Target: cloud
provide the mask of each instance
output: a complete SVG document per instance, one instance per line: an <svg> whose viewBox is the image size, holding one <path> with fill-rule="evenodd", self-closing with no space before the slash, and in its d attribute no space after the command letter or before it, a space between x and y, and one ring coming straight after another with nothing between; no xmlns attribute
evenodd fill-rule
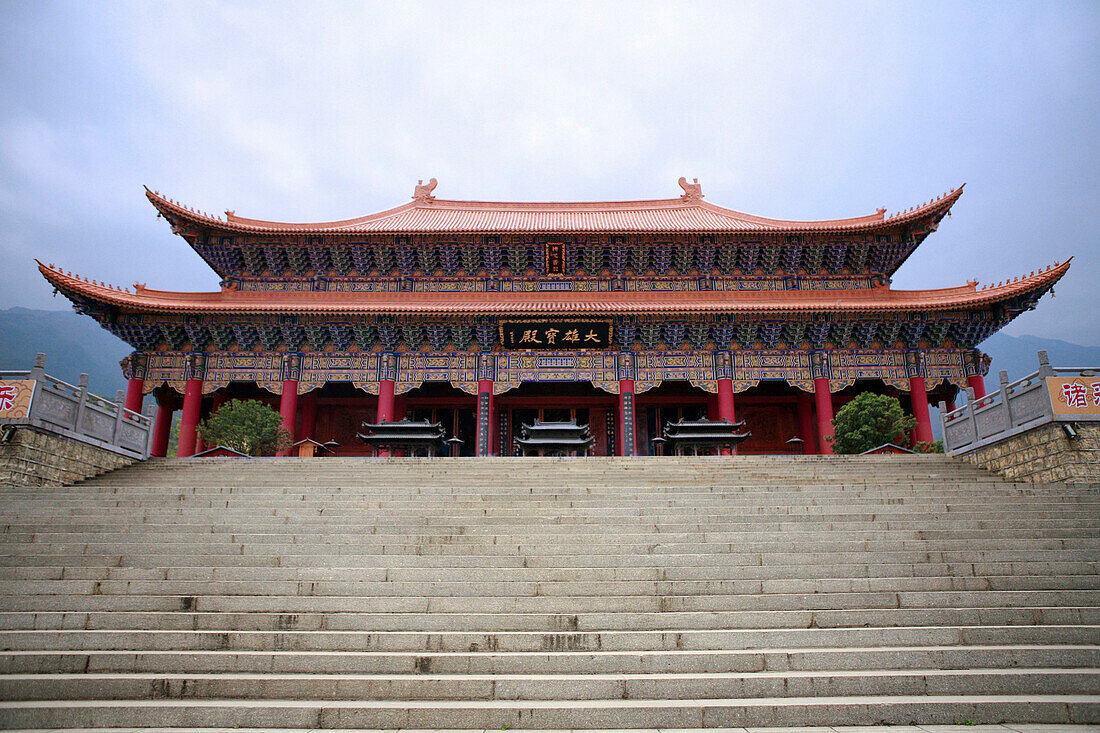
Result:
<svg viewBox="0 0 1100 733"><path fill-rule="evenodd" d="M832 218L907 208L966 180L971 184L954 214L898 274L898 287L952 286L969 277L995 281L1097 247L1086 216L1100 193L1099 6L997 7L930 3L441 3L136 3L40 5L5 19L13 41L0 51L8 104L0 115L0 214L28 250L70 251L80 260L90 235L112 240L96 262L104 279L157 278L134 271L152 251L172 259L162 284L178 288L210 287L211 273L152 217L139 191L143 182L199 208L265 218L312 221L356 216L406 201L417 178L437 177L441 198L544 200L624 199L676 196L678 176L699 177L709 201L764 215L788 218ZM1082 256L1056 300L1021 318L1021 326L1069 335L1067 313L1080 303L1071 284L1100 278L1100 265ZM1083 339L1100 342L1100 326L1089 325Z"/></svg>

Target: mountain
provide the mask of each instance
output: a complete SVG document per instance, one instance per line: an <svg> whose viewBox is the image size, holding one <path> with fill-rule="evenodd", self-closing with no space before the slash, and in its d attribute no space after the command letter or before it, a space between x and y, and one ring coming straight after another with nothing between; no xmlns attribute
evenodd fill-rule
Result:
<svg viewBox="0 0 1100 733"><path fill-rule="evenodd" d="M131 347L102 328L89 317L80 315L73 311L45 311L17 307L0 311L0 370L27 370L33 366L36 353L46 353L46 370L49 375L75 385L81 373L89 373L89 388L93 393L113 399L117 390L125 388L125 382L118 362L132 351Z"/></svg>
<svg viewBox="0 0 1100 733"><path fill-rule="evenodd" d="M1100 346L1084 346L1064 341L1027 335L1016 337L998 333L994 335L981 344L979 348L991 356L993 360L986 381L987 391L993 391L999 383L998 372L1003 369L1008 372L1009 381L1014 381L1037 371L1038 367L1037 351L1045 349L1048 353L1051 365L1055 367L1100 367Z"/></svg>

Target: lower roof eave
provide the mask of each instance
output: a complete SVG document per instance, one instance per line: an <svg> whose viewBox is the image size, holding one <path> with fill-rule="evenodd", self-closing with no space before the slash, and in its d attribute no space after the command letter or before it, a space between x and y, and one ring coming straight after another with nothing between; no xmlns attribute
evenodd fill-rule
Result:
<svg viewBox="0 0 1100 733"><path fill-rule="evenodd" d="M280 314L327 314L335 316L499 316L536 317L540 315L581 316L720 314L769 314L777 316L812 313L863 313L886 312L977 311L1023 296L1038 298L1047 291L1068 271L1070 260L1050 269L978 291L974 282L962 287L917 291L894 291L886 287L849 291L696 291L658 292L618 291L594 293L514 293L510 292L438 293L262 292L227 290L209 293L187 293L153 290L138 286L135 292L81 279L40 263L40 271L50 283L72 301L89 300L120 313L185 313L241 316Z"/></svg>

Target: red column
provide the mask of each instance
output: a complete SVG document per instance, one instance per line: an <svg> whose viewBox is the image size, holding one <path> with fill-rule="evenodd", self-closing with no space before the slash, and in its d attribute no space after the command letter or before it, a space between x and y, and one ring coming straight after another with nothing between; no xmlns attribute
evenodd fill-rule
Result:
<svg viewBox="0 0 1100 733"><path fill-rule="evenodd" d="M731 378L722 378L717 380L718 392L718 418L731 423L736 422L734 396ZM732 455L734 451L729 448L723 448L720 455Z"/></svg>
<svg viewBox="0 0 1100 733"><path fill-rule="evenodd" d="M812 399L808 393L800 393L798 396L798 415L800 436L803 441L803 452L806 454L814 454L818 452L817 442L815 438L813 420L813 406Z"/></svg>
<svg viewBox="0 0 1100 733"><path fill-rule="evenodd" d="M294 432L297 413L297 398L298 380L292 379L285 379L282 384L282 393L280 401L280 414L282 418L281 427L286 429L290 434L291 443L295 440ZM277 456L287 456L290 452L290 448L277 452Z"/></svg>
<svg viewBox="0 0 1100 733"><path fill-rule="evenodd" d="M490 456L494 454L495 421L493 391L493 381L488 379L480 379L478 383L477 412L477 435L476 456Z"/></svg>
<svg viewBox="0 0 1100 733"><path fill-rule="evenodd" d="M174 410L174 400L170 397L166 397L158 401L158 403L154 426L153 438L150 456L155 457L166 457L167 453Z"/></svg>
<svg viewBox="0 0 1100 733"><path fill-rule="evenodd" d="M394 398L395 380L391 379L381 379L379 389L379 395L376 418L378 423L393 422L395 397ZM388 449L378 449L377 455L381 457L389 457L390 453Z"/></svg>
<svg viewBox="0 0 1100 733"><path fill-rule="evenodd" d="M144 379L135 378L128 379L125 401L124 405L125 409L140 413L142 411Z"/></svg>
<svg viewBox="0 0 1100 733"><path fill-rule="evenodd" d="M951 400L946 403L946 411L949 412L953 411L957 409L955 400Z"/></svg>
<svg viewBox="0 0 1100 733"><path fill-rule="evenodd" d="M909 378L912 411L917 421L913 439L916 443L933 441L933 437L925 379L924 377L915 376Z"/></svg>
<svg viewBox="0 0 1100 733"><path fill-rule="evenodd" d="M380 383L377 413L376 420L380 423L393 421L395 400L394 394L395 380L383 379Z"/></svg>
<svg viewBox="0 0 1100 733"><path fill-rule="evenodd" d="M201 414L202 391L203 379L191 378L186 381L177 455L179 457L189 457L194 455L197 442L196 428L200 420Z"/></svg>
<svg viewBox="0 0 1100 733"><path fill-rule="evenodd" d="M975 399L980 399L986 396L987 392L986 391L984 377L980 375L975 375L967 377L968 386L974 391Z"/></svg>
<svg viewBox="0 0 1100 733"><path fill-rule="evenodd" d="M833 415L833 410L829 379L824 377L814 379L815 394L818 428L818 448L820 454L833 454L833 448L828 439L832 437L834 432L832 423Z"/></svg>
<svg viewBox="0 0 1100 733"><path fill-rule="evenodd" d="M619 455L632 457L636 455L636 440L634 390L634 379L619 379L620 390L619 399L619 420L620 426L618 443Z"/></svg>
<svg viewBox="0 0 1100 733"><path fill-rule="evenodd" d="M717 380L718 392L718 411L719 419L734 422L736 421L734 395L731 379L726 378Z"/></svg>
<svg viewBox="0 0 1100 733"><path fill-rule="evenodd" d="M302 399L301 412L301 422L299 439L311 439L316 440L316 420L318 396L317 390L313 390Z"/></svg>

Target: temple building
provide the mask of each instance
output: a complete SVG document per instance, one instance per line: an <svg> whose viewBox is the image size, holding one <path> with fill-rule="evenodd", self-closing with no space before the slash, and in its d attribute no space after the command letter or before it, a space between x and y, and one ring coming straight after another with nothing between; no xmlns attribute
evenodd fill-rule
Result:
<svg viewBox="0 0 1100 733"><path fill-rule="evenodd" d="M158 405L153 455L165 455L174 410L183 409L178 454L187 457L202 448L195 426L228 398L257 398L276 406L295 440L336 441L342 456L373 452L354 436L363 422L382 423L407 418L441 423L448 438L441 455L518 455L522 424L574 420L590 429L592 455L649 455L665 422L700 418L745 420L751 435L738 449L744 453L787 453L799 437L806 452L830 453L831 419L837 408L862 390L896 395L917 419L912 442L932 440L929 402L953 403L960 388L982 396L989 359L974 347L1038 301L1067 272L1069 262L992 286L903 291L890 288L891 276L941 222L962 193L962 188L903 212L824 221L784 221L746 214L706 202L700 184L680 178L682 196L659 200L565 203L503 203L436 199L436 179L416 186L411 202L360 218L324 223L294 224L200 213L147 189L146 195L161 216L221 278L220 292L191 293L111 286L40 264L43 276L76 307L136 349L122 364L128 381L127 408L139 410L148 394Z"/></svg>

